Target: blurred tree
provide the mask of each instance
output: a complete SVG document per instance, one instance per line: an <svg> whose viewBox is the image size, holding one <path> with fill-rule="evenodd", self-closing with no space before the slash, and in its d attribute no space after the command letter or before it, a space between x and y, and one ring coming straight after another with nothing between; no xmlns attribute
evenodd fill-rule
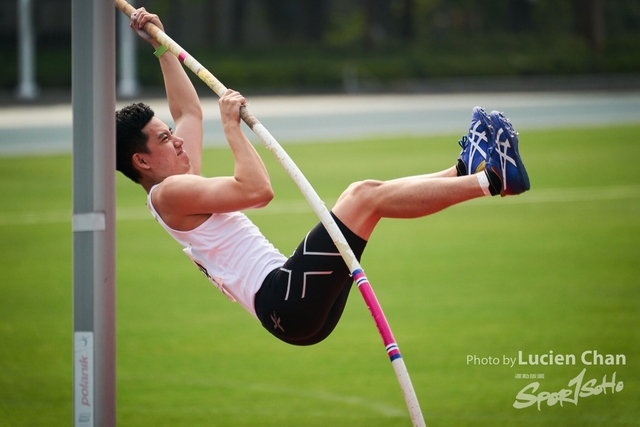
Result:
<svg viewBox="0 0 640 427"><path fill-rule="evenodd" d="M640 1L636 0L618 0L614 2L606 2L605 14L606 28L607 36L612 35L626 35L640 32Z"/></svg>
<svg viewBox="0 0 640 427"><path fill-rule="evenodd" d="M387 39L389 30L390 8L390 0L365 0L364 5L365 26L363 38L365 47L367 50L372 49L378 46Z"/></svg>
<svg viewBox="0 0 640 427"><path fill-rule="evenodd" d="M362 5L362 0L358 1L352 1L332 2L330 12L327 21L327 28L324 37L324 42L331 46L335 47L340 46L344 47L349 46L361 46L362 38L366 31L364 7Z"/></svg>
<svg viewBox="0 0 640 427"><path fill-rule="evenodd" d="M209 0L204 3L203 13L204 15L203 17L206 23L202 36L207 46L214 46L218 40L216 29L218 27L216 17L217 19L218 0Z"/></svg>
<svg viewBox="0 0 640 427"><path fill-rule="evenodd" d="M604 0L573 0L573 4L575 20L575 29L578 34L587 40L591 48L595 51L602 51L605 41L605 25L604 16L605 4Z"/></svg>
<svg viewBox="0 0 640 427"><path fill-rule="evenodd" d="M270 27L274 34L277 41L284 41L293 35L293 25L292 0L265 0L264 3L266 12Z"/></svg>
<svg viewBox="0 0 640 427"><path fill-rule="evenodd" d="M322 42L329 12L329 4L327 0L306 0L305 2L306 19L307 23L306 28L306 39L313 42Z"/></svg>
<svg viewBox="0 0 640 427"><path fill-rule="evenodd" d="M535 31L543 35L549 35L553 36L560 35L565 35L573 33L573 9L571 1L565 1L559 2L556 0L537 0L533 3L532 18L532 25Z"/></svg>
<svg viewBox="0 0 640 427"><path fill-rule="evenodd" d="M508 4L508 12L510 27L510 31L519 32L528 31L532 29L532 13L534 0L510 0Z"/></svg>
<svg viewBox="0 0 640 427"><path fill-rule="evenodd" d="M308 41L317 43L322 42L329 14L329 2L326 0L265 0L264 5L269 23L270 27L276 38L280 42L298 38Z"/></svg>
<svg viewBox="0 0 640 427"><path fill-rule="evenodd" d="M248 3L244 0L233 0L232 8L231 13L231 36L232 44L238 46L242 46L244 42L244 24L246 20L247 11L247 7Z"/></svg>
<svg viewBox="0 0 640 427"><path fill-rule="evenodd" d="M402 0L402 7L400 17L400 36L402 40L407 41L413 41L416 35L415 28L414 18L415 14L415 5L414 0Z"/></svg>
<svg viewBox="0 0 640 427"><path fill-rule="evenodd" d="M363 36L365 49L370 50L374 48L377 43L377 36L378 26L376 12L376 0L365 0L364 5L364 11L365 21L364 34Z"/></svg>

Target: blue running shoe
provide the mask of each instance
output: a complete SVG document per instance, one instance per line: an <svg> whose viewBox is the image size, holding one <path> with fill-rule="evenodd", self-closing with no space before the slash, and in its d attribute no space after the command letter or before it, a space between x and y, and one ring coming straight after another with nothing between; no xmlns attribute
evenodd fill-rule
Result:
<svg viewBox="0 0 640 427"><path fill-rule="evenodd" d="M496 131L495 138L495 142L488 147L486 170L490 183L490 190L493 195L501 194L503 196L520 194L530 189L530 183L529 178L518 149L518 134L513 127L508 119L501 113L497 111L492 111L490 116Z"/></svg>
<svg viewBox="0 0 640 427"><path fill-rule="evenodd" d="M457 172L458 176L471 175L479 172L485 169L485 163L490 142L494 137L495 132L490 118L483 108L476 106L473 110L471 124L467 135L462 137L462 139L458 142L462 149L456 165Z"/></svg>

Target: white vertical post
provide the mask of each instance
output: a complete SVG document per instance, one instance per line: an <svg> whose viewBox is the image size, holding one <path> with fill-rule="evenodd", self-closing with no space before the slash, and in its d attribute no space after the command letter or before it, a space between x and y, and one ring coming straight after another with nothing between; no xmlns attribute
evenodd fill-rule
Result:
<svg viewBox="0 0 640 427"><path fill-rule="evenodd" d="M137 96L140 91L140 86L137 77L137 60L136 56L137 46L137 39L129 26L130 20L125 14L118 14L118 31L119 41L118 45L119 67L118 95L125 98L131 98Z"/></svg>
<svg viewBox="0 0 640 427"><path fill-rule="evenodd" d="M36 98L38 94L38 90L36 82L36 54L33 22L32 15L32 0L18 0L18 63L19 67L18 85L16 93L17 98L28 100Z"/></svg>
<svg viewBox="0 0 640 427"><path fill-rule="evenodd" d="M73 243L73 397L73 427L114 427L116 422L115 273L115 15L112 3L104 0L72 0L72 84L73 138L73 216L72 221Z"/></svg>

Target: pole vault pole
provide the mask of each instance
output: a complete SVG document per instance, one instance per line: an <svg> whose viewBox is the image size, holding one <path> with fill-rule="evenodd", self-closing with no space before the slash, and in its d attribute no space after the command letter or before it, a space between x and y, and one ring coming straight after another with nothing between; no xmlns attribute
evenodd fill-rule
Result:
<svg viewBox="0 0 640 427"><path fill-rule="evenodd" d="M102 0L72 0L72 100L73 122L73 214L72 221L73 245L73 427L116 427L115 270L115 36L115 15L111 4Z"/></svg>
<svg viewBox="0 0 640 427"><path fill-rule="evenodd" d="M289 174L327 230L350 270L355 282L363 297L369 309L382 338L384 345L397 377L414 426L421 427L425 424L418 401L405 364L393 334L370 284L362 268L339 228L326 207L311 185L294 162L266 128L243 106L240 112L242 120L246 123ZM153 24L147 23L143 29L163 45L204 82L220 97L228 90L221 82L166 34ZM115 0L116 6L129 17L136 10L124 0Z"/></svg>

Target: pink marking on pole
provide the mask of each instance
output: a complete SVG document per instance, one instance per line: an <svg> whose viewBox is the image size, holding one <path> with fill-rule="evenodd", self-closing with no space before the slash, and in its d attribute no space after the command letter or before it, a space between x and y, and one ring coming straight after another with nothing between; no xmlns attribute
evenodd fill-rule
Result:
<svg viewBox="0 0 640 427"><path fill-rule="evenodd" d="M396 349L397 349L396 341L380 305L363 271L361 270L357 270L353 272L353 277L364 299L366 304L369 309L381 336L385 346L396 345ZM391 361L399 356L399 350L396 350ZM392 357L391 352L388 356Z"/></svg>
<svg viewBox="0 0 640 427"><path fill-rule="evenodd" d="M182 62L184 63L184 62L188 55L187 53L183 51L178 55L178 59Z"/></svg>

